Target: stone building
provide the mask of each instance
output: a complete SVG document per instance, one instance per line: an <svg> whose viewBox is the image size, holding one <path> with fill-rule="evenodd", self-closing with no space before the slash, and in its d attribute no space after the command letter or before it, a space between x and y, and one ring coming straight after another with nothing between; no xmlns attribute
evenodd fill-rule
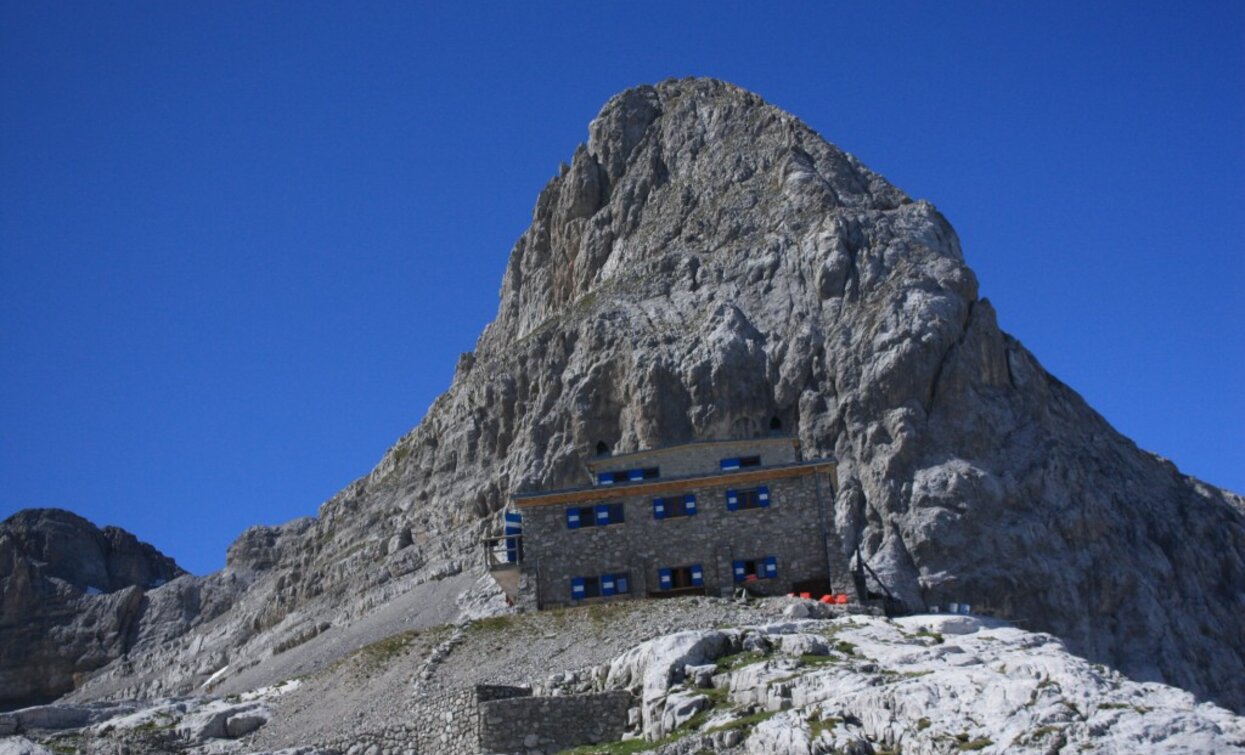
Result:
<svg viewBox="0 0 1245 755"><path fill-rule="evenodd" d="M588 602L695 594L729 595L742 588L755 595L779 595L793 592L856 594L853 581L833 527L832 505L836 486L834 459L802 460L798 441L787 436L740 440L708 440L614 456L604 454L586 464L592 484L578 488L515 495L507 519L507 549L495 562L495 573L509 571L511 579L499 578L521 605L545 608Z"/></svg>

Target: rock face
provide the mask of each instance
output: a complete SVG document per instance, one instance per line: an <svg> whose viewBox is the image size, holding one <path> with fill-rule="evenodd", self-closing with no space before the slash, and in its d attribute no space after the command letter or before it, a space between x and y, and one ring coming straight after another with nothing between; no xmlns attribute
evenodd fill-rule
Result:
<svg viewBox="0 0 1245 755"><path fill-rule="evenodd" d="M640 725L647 739L672 742L656 750L663 754L725 751L764 754L874 753L878 751L1028 753L1091 750L1098 752L1236 752L1245 747L1245 719L1212 704L1197 704L1189 693L1157 683L1141 684L1069 654L1056 637L1024 631L1000 621L927 614L894 620L864 616L827 621L810 620L713 631L683 632L646 641L601 668L585 670L580 676L595 680L594 689L627 689L642 700Z"/></svg>
<svg viewBox="0 0 1245 755"><path fill-rule="evenodd" d="M498 314L418 427L397 442L373 471L321 506L318 518L250 530L231 548L226 571L200 587L205 605L237 592L226 621L165 625L192 633L177 646L140 639L129 668L114 662L82 695L171 693L200 684L226 664L260 662L278 644L294 642L331 614L335 622L377 609L414 582L456 572L472 559L479 536L500 532L497 514L511 492L584 482L582 462L601 445L618 452L694 439L780 431L797 435L810 455L831 454L840 460L835 522L849 554L858 549L895 594L913 609L962 601L1064 639L1072 650L1143 680L1165 680L1240 711L1245 702L1245 501L1187 476L1119 434L998 326L948 223L929 202L912 200L790 115L729 84L699 78L639 87L612 98L589 127L589 139L540 193L530 227L515 244L502 284Z"/></svg>
<svg viewBox="0 0 1245 755"><path fill-rule="evenodd" d="M122 529L109 526L101 530L77 515L58 509L32 509L19 512L0 524L0 710L57 698L74 687L75 678L96 669L125 652L144 608L144 590L158 586L185 574L174 561Z"/></svg>

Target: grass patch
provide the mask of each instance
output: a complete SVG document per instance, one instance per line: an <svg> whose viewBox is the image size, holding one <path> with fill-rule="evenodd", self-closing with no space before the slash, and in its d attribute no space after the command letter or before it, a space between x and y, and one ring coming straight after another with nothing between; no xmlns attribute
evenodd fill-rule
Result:
<svg viewBox="0 0 1245 755"><path fill-rule="evenodd" d="M406 653L414 642L420 635L419 630L411 630L403 633L396 634L363 647L358 652L358 657L363 665L370 668L375 668L385 665Z"/></svg>
<svg viewBox="0 0 1245 755"><path fill-rule="evenodd" d="M1109 702L1107 703L1102 703L1096 707L1100 710L1125 709L1132 707L1130 704L1124 703L1115 703Z"/></svg>
<svg viewBox="0 0 1245 755"><path fill-rule="evenodd" d="M823 719L819 718L817 714L815 713L806 720L810 727L811 738L815 740L824 732L831 731L837 726L843 723L843 719L836 717L830 717Z"/></svg>
<svg viewBox="0 0 1245 755"><path fill-rule="evenodd" d="M803 654L799 656L801 664L808 666L817 666L831 664L838 662L838 659L828 655L823 655Z"/></svg>
<svg viewBox="0 0 1245 755"><path fill-rule="evenodd" d="M983 749L994 743L991 740L983 737L969 740L969 734L963 733L956 736L958 751L975 751Z"/></svg>
<svg viewBox="0 0 1245 755"><path fill-rule="evenodd" d="M635 753L650 752L665 744L670 744L664 739L659 742L652 742L642 739L618 741L594 745L586 745L562 751L563 755L631 755Z"/></svg>
<svg viewBox="0 0 1245 755"><path fill-rule="evenodd" d="M917 730L922 731L930 727L932 722L927 717L923 717L917 721Z"/></svg>
<svg viewBox="0 0 1245 755"><path fill-rule="evenodd" d="M935 645L945 643L945 638L941 633L932 631L924 628L914 634L913 637L924 638L930 638Z"/></svg>
<svg viewBox="0 0 1245 755"><path fill-rule="evenodd" d="M776 715L780 711L764 711L754 714L748 715L727 723L710 728L703 733L710 734L723 731L734 730L739 730L742 732L746 732L756 725Z"/></svg>
<svg viewBox="0 0 1245 755"><path fill-rule="evenodd" d="M848 656L856 656L856 646L852 643L844 640L840 640L835 643L834 648L837 651Z"/></svg>
<svg viewBox="0 0 1245 755"><path fill-rule="evenodd" d="M490 632L511 629L515 622L513 615L500 615L476 620L471 623L470 628L474 630Z"/></svg>
<svg viewBox="0 0 1245 755"><path fill-rule="evenodd" d="M764 653L753 651L747 651L721 657L717 660L716 665L719 672L727 672L765 661L767 657Z"/></svg>

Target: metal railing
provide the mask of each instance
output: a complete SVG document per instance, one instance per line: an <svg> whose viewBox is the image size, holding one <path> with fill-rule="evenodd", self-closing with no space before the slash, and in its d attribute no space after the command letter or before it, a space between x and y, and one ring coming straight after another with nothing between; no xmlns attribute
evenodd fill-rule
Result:
<svg viewBox="0 0 1245 755"><path fill-rule="evenodd" d="M509 568L517 568L523 559L523 543L521 534L512 534L489 537L482 540L485 567L490 570Z"/></svg>

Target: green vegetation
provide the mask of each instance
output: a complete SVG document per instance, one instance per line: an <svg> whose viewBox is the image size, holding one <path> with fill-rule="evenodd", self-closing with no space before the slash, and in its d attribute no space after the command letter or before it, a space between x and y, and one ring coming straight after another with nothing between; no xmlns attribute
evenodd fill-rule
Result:
<svg viewBox="0 0 1245 755"><path fill-rule="evenodd" d="M930 727L931 723L930 718L923 717L917 721L917 730L922 731Z"/></svg>
<svg viewBox="0 0 1245 755"><path fill-rule="evenodd" d="M932 644L943 644L945 640L944 636L940 633L923 628L912 636L916 637L932 639Z"/></svg>
<svg viewBox="0 0 1245 755"><path fill-rule="evenodd" d="M419 630L411 630L403 633L396 634L363 647L357 653L360 663L371 671L388 664L398 657L407 653L410 647L420 635Z"/></svg>
<svg viewBox="0 0 1245 755"><path fill-rule="evenodd" d="M812 739L816 739L824 732L830 731L843 722L843 719L837 717L819 718L819 714L815 713L805 719L809 725Z"/></svg>
<svg viewBox="0 0 1245 755"><path fill-rule="evenodd" d="M722 731L735 730L739 730L745 733L758 724L776 715L778 711L761 711L708 729L704 733L709 734Z"/></svg>
<svg viewBox="0 0 1245 755"><path fill-rule="evenodd" d="M1130 704L1124 703L1115 703L1110 702L1106 703L1103 703L1097 706L1099 710L1126 709L1132 707Z"/></svg>
<svg viewBox="0 0 1245 755"><path fill-rule="evenodd" d="M994 743L989 738L983 738L969 739L968 733L962 733L956 736L958 750L963 751L974 751L983 749Z"/></svg>
<svg viewBox="0 0 1245 755"><path fill-rule="evenodd" d="M839 660L833 656L825 655L802 654L799 658L802 664L808 666L816 666L836 663Z"/></svg>
<svg viewBox="0 0 1245 755"><path fill-rule="evenodd" d="M471 623L470 629L478 631L491 632L501 631L511 629L515 623L514 616L504 614L475 620Z"/></svg>
<svg viewBox="0 0 1245 755"><path fill-rule="evenodd" d="M747 651L721 657L717 660L716 665L719 672L727 672L765 661L767 657L765 654L754 651Z"/></svg>
<svg viewBox="0 0 1245 755"><path fill-rule="evenodd" d="M835 643L834 648L837 651L848 656L856 656L856 647L853 643L843 640L841 640Z"/></svg>

